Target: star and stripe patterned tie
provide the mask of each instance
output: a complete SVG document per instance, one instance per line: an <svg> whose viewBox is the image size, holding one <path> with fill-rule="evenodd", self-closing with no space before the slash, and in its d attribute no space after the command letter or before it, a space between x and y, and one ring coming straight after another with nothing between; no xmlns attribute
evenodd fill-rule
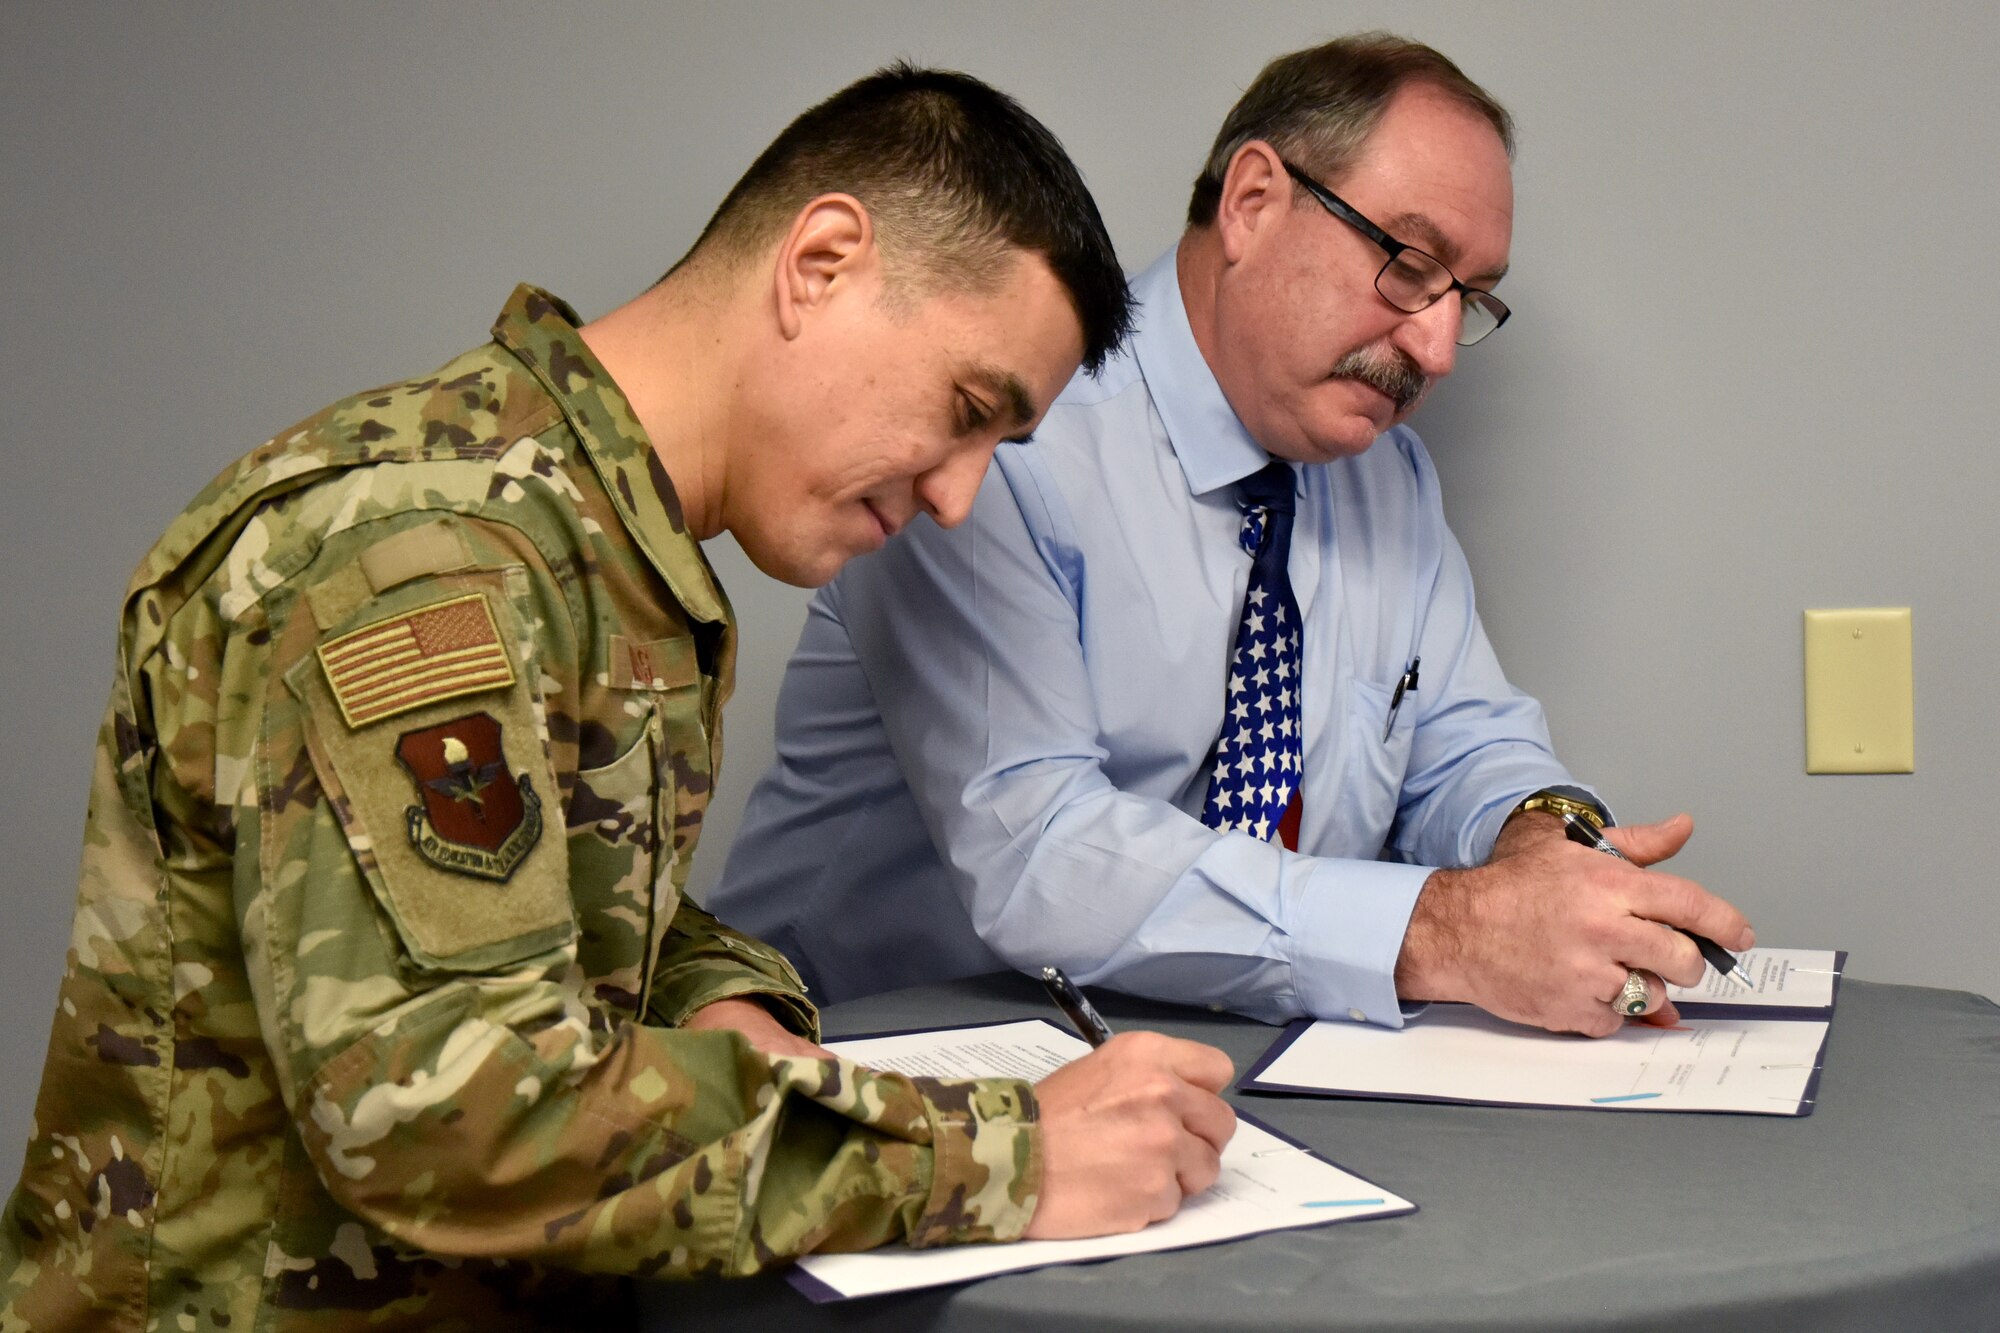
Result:
<svg viewBox="0 0 2000 1333"><path fill-rule="evenodd" d="M1209 827L1244 831L1264 840L1284 835L1285 846L1296 847L1297 821L1294 801L1302 771L1302 729L1300 699L1301 623L1287 570L1294 516L1294 473L1287 463L1274 462L1238 483L1238 502L1244 513L1239 539L1253 559L1230 664L1223 724L1212 763L1210 784L1201 819Z"/></svg>

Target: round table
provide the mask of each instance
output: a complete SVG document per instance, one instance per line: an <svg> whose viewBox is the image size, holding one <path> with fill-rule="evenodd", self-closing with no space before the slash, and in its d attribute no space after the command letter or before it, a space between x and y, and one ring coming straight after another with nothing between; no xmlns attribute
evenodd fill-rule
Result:
<svg viewBox="0 0 2000 1333"><path fill-rule="evenodd" d="M1814 1112L1805 1118L1555 1110L1230 1094L1236 1104L1352 1171L1419 1204L1415 1215L1268 1234L1228 1244L1008 1275L960 1286L815 1307L775 1275L731 1283L647 1285L647 1328L1032 1330L1549 1329L2000 1329L2000 1005L1974 994L1844 980ZM828 1037L1054 1014L1039 984L1010 973L874 996L827 1009ZM1242 1019L1097 993L1093 997L1114 1029L1143 1026L1216 1045L1244 1070L1281 1031Z"/></svg>

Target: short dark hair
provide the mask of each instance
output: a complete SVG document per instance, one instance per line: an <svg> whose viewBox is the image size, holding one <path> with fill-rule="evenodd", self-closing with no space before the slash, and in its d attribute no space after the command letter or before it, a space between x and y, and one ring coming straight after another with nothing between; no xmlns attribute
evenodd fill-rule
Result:
<svg viewBox="0 0 2000 1333"><path fill-rule="evenodd" d="M1192 191L1188 211L1188 225L1203 228L1215 220L1228 164L1245 143L1261 139L1322 181L1336 182L1353 163L1395 93L1409 83L1432 86L1484 116L1494 126L1510 158L1515 150L1512 118L1500 104L1462 72L1454 62L1427 45L1378 30L1343 37L1275 59L1266 65L1228 114Z"/></svg>
<svg viewBox="0 0 2000 1333"><path fill-rule="evenodd" d="M867 209L886 260L899 280L912 278L924 289L991 290L1014 249L1030 251L1043 258L1066 290L1082 328L1085 368L1095 372L1131 329L1131 299L1111 241L1082 178L1057 139L1013 98L966 74L897 62L851 85L801 114L767 147L725 197L683 264L713 254L727 262L743 259L773 242L812 198L835 191L853 195Z"/></svg>

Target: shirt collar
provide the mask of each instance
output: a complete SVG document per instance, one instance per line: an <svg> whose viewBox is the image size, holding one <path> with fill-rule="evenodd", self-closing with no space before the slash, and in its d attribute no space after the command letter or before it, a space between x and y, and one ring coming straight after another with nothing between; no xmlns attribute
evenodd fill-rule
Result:
<svg viewBox="0 0 2000 1333"><path fill-rule="evenodd" d="M728 604L697 540L688 532L678 497L660 459L624 395L578 333L579 317L568 304L540 289L524 283L515 289L492 328L493 338L525 364L559 404L605 486L621 519L691 617L708 622L727 622Z"/></svg>
<svg viewBox="0 0 2000 1333"><path fill-rule="evenodd" d="M1267 465L1272 457L1253 439L1230 406L1194 338L1185 309L1176 271L1176 248L1170 248L1131 284L1140 309L1130 346L1193 496L1200 496L1233 483Z"/></svg>

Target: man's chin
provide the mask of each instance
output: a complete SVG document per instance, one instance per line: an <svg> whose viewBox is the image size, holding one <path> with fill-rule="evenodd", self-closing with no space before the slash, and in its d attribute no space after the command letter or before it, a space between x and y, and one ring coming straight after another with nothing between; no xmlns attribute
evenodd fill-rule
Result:
<svg viewBox="0 0 2000 1333"><path fill-rule="evenodd" d="M1341 418L1324 431L1315 431L1307 443L1314 457L1298 461L1330 461L1357 456L1367 451L1381 435L1395 423L1393 417L1386 422L1379 422L1370 416L1357 414Z"/></svg>
<svg viewBox="0 0 2000 1333"><path fill-rule="evenodd" d="M760 572L780 582L797 587L811 589L821 587L833 580L850 557L846 555L832 555L823 551L810 552L802 556L793 553L751 549L744 546L744 554Z"/></svg>
<svg viewBox="0 0 2000 1333"><path fill-rule="evenodd" d="M1310 443L1323 459L1355 456L1365 452L1379 437L1401 421L1415 405L1400 407L1395 399L1363 381L1348 379L1338 384L1346 393L1324 405L1335 409L1325 415L1322 428L1310 430Z"/></svg>

